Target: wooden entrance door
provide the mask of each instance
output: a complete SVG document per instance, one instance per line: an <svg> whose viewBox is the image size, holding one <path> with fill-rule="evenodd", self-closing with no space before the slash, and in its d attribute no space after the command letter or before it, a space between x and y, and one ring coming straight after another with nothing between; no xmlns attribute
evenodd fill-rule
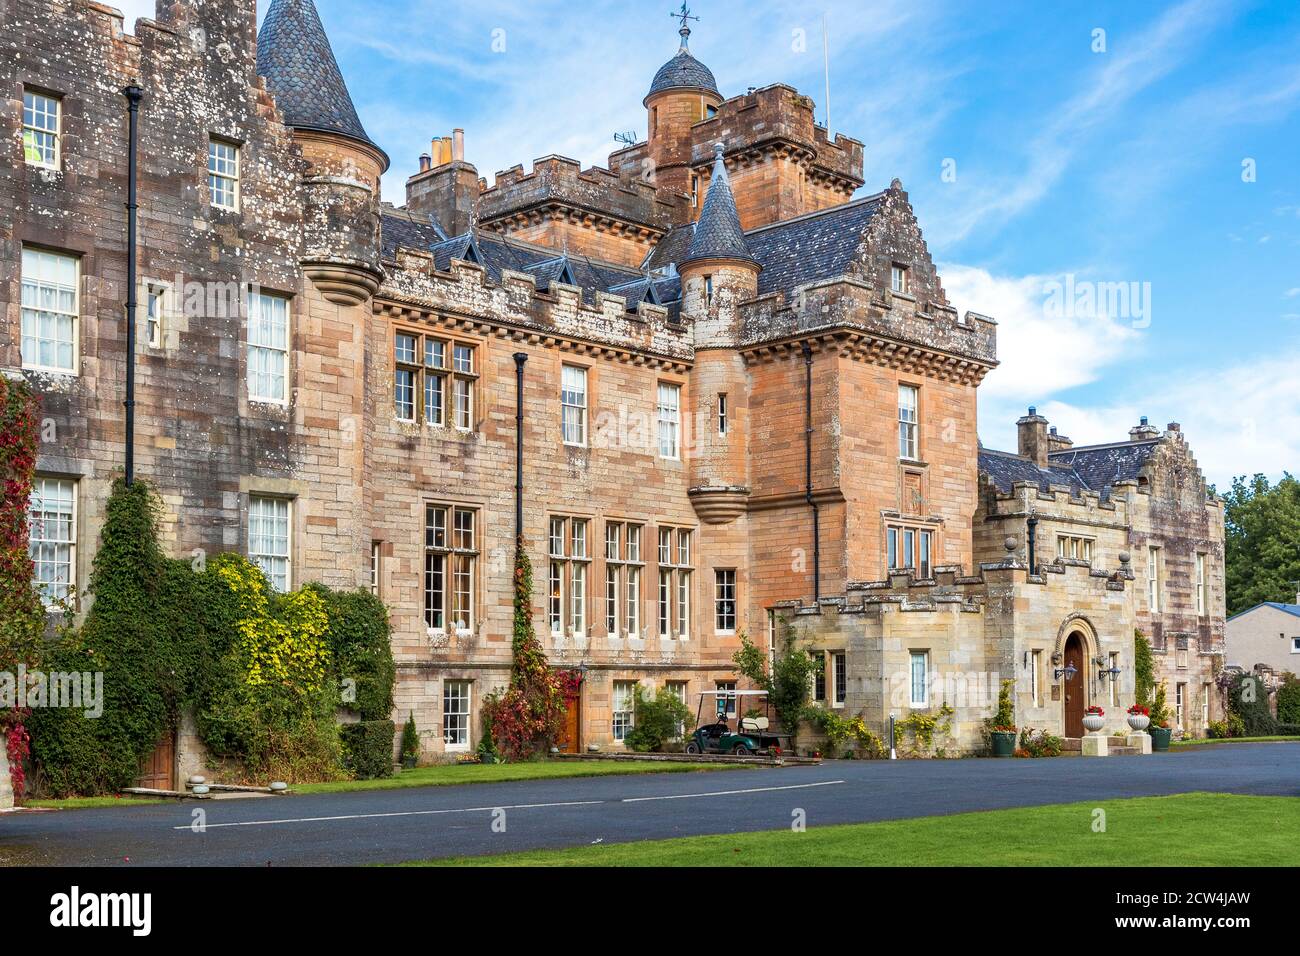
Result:
<svg viewBox="0 0 1300 956"><path fill-rule="evenodd" d="M1075 668L1074 677L1067 677L1064 682L1064 732L1066 737L1082 737L1085 733L1082 721L1086 705L1085 694L1085 675L1083 645L1080 635L1075 633L1069 636L1065 645L1062 666Z"/></svg>
<svg viewBox="0 0 1300 956"><path fill-rule="evenodd" d="M168 790L176 790L174 774L175 764L175 731L167 731L157 743L152 753L142 760L140 775L134 786L145 788Z"/></svg>
<svg viewBox="0 0 1300 956"><path fill-rule="evenodd" d="M560 751L566 753L581 753L581 725L580 721L581 713L580 697L566 697L566 710L561 739L558 744Z"/></svg>
<svg viewBox="0 0 1300 956"><path fill-rule="evenodd" d="M136 787L147 787L151 790L175 790L175 731L167 731L151 753L140 764L140 778L134 782Z"/></svg>

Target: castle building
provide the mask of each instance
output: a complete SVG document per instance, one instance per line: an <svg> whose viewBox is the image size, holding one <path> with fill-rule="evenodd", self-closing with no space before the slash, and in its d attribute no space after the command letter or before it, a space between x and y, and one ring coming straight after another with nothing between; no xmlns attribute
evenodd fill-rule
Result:
<svg viewBox="0 0 1300 956"><path fill-rule="evenodd" d="M373 589L390 607L399 677L395 717L414 713L428 760L474 747L483 697L508 681L516 503L537 583L536 626L550 659L581 678L565 730L568 749L621 748L635 685L670 688L694 705L701 691L732 688L741 633L776 652L789 627L827 657L821 699L880 728L889 715L953 704L955 749L974 749L1000 677L1015 679L1018 721L1078 737L1083 706L1132 703L1135 631L1149 636L1184 729L1199 733L1219 708L1210 690L1223 639L1223 518L1178 427L1139 427L1117 444L1076 449L1030 409L1014 455L980 447L976 389L996 365L996 322L950 304L901 182L863 196L863 144L815 124L812 101L782 83L727 97L689 46L689 29L644 96L648 135L592 170L557 155L483 179L467 158L463 131L433 139L398 208L381 202L380 181L391 165L359 118L312 0L272 0L259 34L253 0L165 0L128 35L119 12L89 0L13 0L3 23L4 155L0 169L0 369L34 384L44 424L32 512L37 575L52 598L85 591L110 482L124 462L127 132L124 86L140 86L135 471L161 492L166 548L175 555L244 551L280 589L312 582Z"/></svg>

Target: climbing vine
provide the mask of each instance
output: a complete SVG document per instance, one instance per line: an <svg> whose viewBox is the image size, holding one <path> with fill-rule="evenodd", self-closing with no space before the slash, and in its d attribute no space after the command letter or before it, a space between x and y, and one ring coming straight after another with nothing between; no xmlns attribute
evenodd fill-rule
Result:
<svg viewBox="0 0 1300 956"><path fill-rule="evenodd" d="M38 443L37 401L26 383L0 376L0 482L0 592L0 671L13 673L21 663L34 670L40 663L46 615L33 585L33 563L29 554L28 503L33 484ZM20 707L0 712L0 735L4 736L14 795L21 798L24 786L24 763L29 751L29 735L24 722L28 713Z"/></svg>
<svg viewBox="0 0 1300 956"><path fill-rule="evenodd" d="M491 736L498 752L508 760L521 760L544 752L559 737L565 712L564 681L548 662L544 651L534 632L532 599L533 583L531 564L521 538L517 541L514 571L514 605L512 639L512 660L510 685L506 692L490 701Z"/></svg>

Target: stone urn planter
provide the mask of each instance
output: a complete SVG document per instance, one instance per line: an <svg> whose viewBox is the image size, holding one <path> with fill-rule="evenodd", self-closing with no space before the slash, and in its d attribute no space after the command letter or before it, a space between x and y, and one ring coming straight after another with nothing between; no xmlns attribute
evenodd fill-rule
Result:
<svg viewBox="0 0 1300 956"><path fill-rule="evenodd" d="M1105 723L1105 717L1101 714L1085 714L1082 720L1083 727L1090 733L1096 733L1104 727Z"/></svg>
<svg viewBox="0 0 1300 956"><path fill-rule="evenodd" d="M1150 721L1149 716L1141 714L1129 714L1127 718L1128 725L1135 733L1145 731L1149 725Z"/></svg>

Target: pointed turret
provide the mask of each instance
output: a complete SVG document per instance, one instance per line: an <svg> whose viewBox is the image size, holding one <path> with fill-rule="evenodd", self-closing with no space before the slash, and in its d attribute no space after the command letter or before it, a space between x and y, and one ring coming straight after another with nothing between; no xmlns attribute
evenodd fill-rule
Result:
<svg viewBox="0 0 1300 956"><path fill-rule="evenodd" d="M313 0L272 0L257 39L257 73L265 79L268 90L273 94L286 124L292 128L338 134L379 149L366 132L359 118Z"/></svg>
<svg viewBox="0 0 1300 956"><path fill-rule="evenodd" d="M714 162L706 200L695 228L694 235L683 264L705 259L733 260L757 264L747 246L737 210L723 156L723 143L714 144Z"/></svg>
<svg viewBox="0 0 1300 956"><path fill-rule="evenodd" d="M257 68L307 164L302 180L304 250L302 268L326 300L341 306L359 305L370 298L382 278L379 239L380 178L389 166L388 157L368 136L358 117L313 0L272 0L257 41Z"/></svg>

